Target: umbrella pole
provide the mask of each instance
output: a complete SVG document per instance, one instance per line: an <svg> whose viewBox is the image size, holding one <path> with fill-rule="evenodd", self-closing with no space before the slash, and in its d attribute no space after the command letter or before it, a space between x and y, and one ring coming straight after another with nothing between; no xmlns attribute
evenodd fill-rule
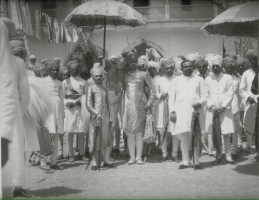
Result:
<svg viewBox="0 0 259 200"><path fill-rule="evenodd" d="M106 46L105 48L106 38L106 19L104 19L104 33L103 46L103 67L105 67L105 50Z"/></svg>

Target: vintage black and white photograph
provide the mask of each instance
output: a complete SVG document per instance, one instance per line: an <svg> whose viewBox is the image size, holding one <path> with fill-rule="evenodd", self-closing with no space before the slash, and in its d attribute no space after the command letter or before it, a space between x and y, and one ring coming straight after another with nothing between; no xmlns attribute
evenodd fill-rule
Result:
<svg viewBox="0 0 259 200"><path fill-rule="evenodd" d="M0 0L0 128L1 142L0 199L20 198L25 199L205 199L259 199L259 193L259 63L259 0Z"/></svg>

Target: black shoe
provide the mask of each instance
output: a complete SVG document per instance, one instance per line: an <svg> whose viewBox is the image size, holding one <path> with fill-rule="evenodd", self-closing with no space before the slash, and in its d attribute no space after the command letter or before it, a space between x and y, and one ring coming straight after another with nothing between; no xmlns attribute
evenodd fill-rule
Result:
<svg viewBox="0 0 259 200"><path fill-rule="evenodd" d="M160 162L163 162L167 160L168 159L167 155L166 157L162 157L160 160Z"/></svg>
<svg viewBox="0 0 259 200"><path fill-rule="evenodd" d="M114 149L113 152L113 154L117 156L120 155L120 150L118 149Z"/></svg>
<svg viewBox="0 0 259 200"><path fill-rule="evenodd" d="M239 156L236 154L232 154L232 159L239 159Z"/></svg>
<svg viewBox="0 0 259 200"><path fill-rule="evenodd" d="M97 170L97 166L93 166L90 168L94 171L96 171Z"/></svg>
<svg viewBox="0 0 259 200"><path fill-rule="evenodd" d="M64 168L56 164L53 165L52 166L51 164L50 169L59 170L63 170Z"/></svg>
<svg viewBox="0 0 259 200"><path fill-rule="evenodd" d="M185 165L181 165L177 168L180 170L181 169L185 169L190 167Z"/></svg>
<svg viewBox="0 0 259 200"><path fill-rule="evenodd" d="M28 198L32 198L32 196L27 194L26 191L27 190L22 189L18 189L20 190L14 190L13 197L21 197Z"/></svg>
<svg viewBox="0 0 259 200"><path fill-rule="evenodd" d="M63 160L64 158L64 156L63 155L59 155L57 158L57 160Z"/></svg>
<svg viewBox="0 0 259 200"><path fill-rule="evenodd" d="M172 161L178 163L181 161L176 157L172 157Z"/></svg>
<svg viewBox="0 0 259 200"><path fill-rule="evenodd" d="M116 168L116 166L112 164L108 164L104 163L104 167L112 168Z"/></svg>
<svg viewBox="0 0 259 200"><path fill-rule="evenodd" d="M199 165L195 165L193 166L194 170L200 170L201 168L201 166Z"/></svg>
<svg viewBox="0 0 259 200"><path fill-rule="evenodd" d="M220 163L221 163L222 159L220 157L219 159L214 161L215 166L216 165Z"/></svg>
<svg viewBox="0 0 259 200"><path fill-rule="evenodd" d="M83 161L88 161L88 157L87 159L86 156L82 155L79 155L77 159Z"/></svg>

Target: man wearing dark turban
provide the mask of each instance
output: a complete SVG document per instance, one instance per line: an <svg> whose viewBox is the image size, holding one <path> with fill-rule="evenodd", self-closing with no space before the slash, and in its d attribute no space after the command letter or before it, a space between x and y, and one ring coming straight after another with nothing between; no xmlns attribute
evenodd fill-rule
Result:
<svg viewBox="0 0 259 200"><path fill-rule="evenodd" d="M254 95L251 91L252 85L252 81L254 80L255 76L258 71L257 55L257 51L251 49L247 51L246 56L249 62L251 68L245 71L243 74L241 79L239 92L243 102L245 103L245 109L244 126L246 129L246 143L247 141L246 149L247 153L252 153L252 147L251 149L252 141L252 134L254 131L254 127L249 127L251 126L255 126L251 123L245 123L247 118L248 120L249 116L251 116L255 119L256 106L254 109L249 109L249 107L254 106L258 103L257 102L258 95Z"/></svg>

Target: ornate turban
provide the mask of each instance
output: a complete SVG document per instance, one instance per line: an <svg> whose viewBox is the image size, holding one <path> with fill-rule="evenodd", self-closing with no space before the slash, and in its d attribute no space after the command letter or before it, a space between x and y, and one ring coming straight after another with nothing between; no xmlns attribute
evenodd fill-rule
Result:
<svg viewBox="0 0 259 200"><path fill-rule="evenodd" d="M61 59L57 57L56 56L53 60L57 62L58 62L59 65L61 63Z"/></svg>
<svg viewBox="0 0 259 200"><path fill-rule="evenodd" d="M160 66L161 65L157 62L153 61L148 61L148 69L151 68L155 68L157 72L159 72Z"/></svg>
<svg viewBox="0 0 259 200"><path fill-rule="evenodd" d="M175 63L172 59L168 58L161 58L160 61L161 67L164 68L170 66L174 67L175 69Z"/></svg>
<svg viewBox="0 0 259 200"><path fill-rule="evenodd" d="M249 50L248 50L246 54L246 58L250 61L252 60L250 59L257 58L258 58L258 52L255 50L251 49Z"/></svg>
<svg viewBox="0 0 259 200"><path fill-rule="evenodd" d="M95 63L93 67L90 71L91 75L94 76L98 74L104 75L105 73L104 67L99 64L101 63Z"/></svg>
<svg viewBox="0 0 259 200"><path fill-rule="evenodd" d="M77 64L79 67L79 62L77 60L73 60L68 62L66 68L67 66L68 70L70 70L72 65L75 64Z"/></svg>

